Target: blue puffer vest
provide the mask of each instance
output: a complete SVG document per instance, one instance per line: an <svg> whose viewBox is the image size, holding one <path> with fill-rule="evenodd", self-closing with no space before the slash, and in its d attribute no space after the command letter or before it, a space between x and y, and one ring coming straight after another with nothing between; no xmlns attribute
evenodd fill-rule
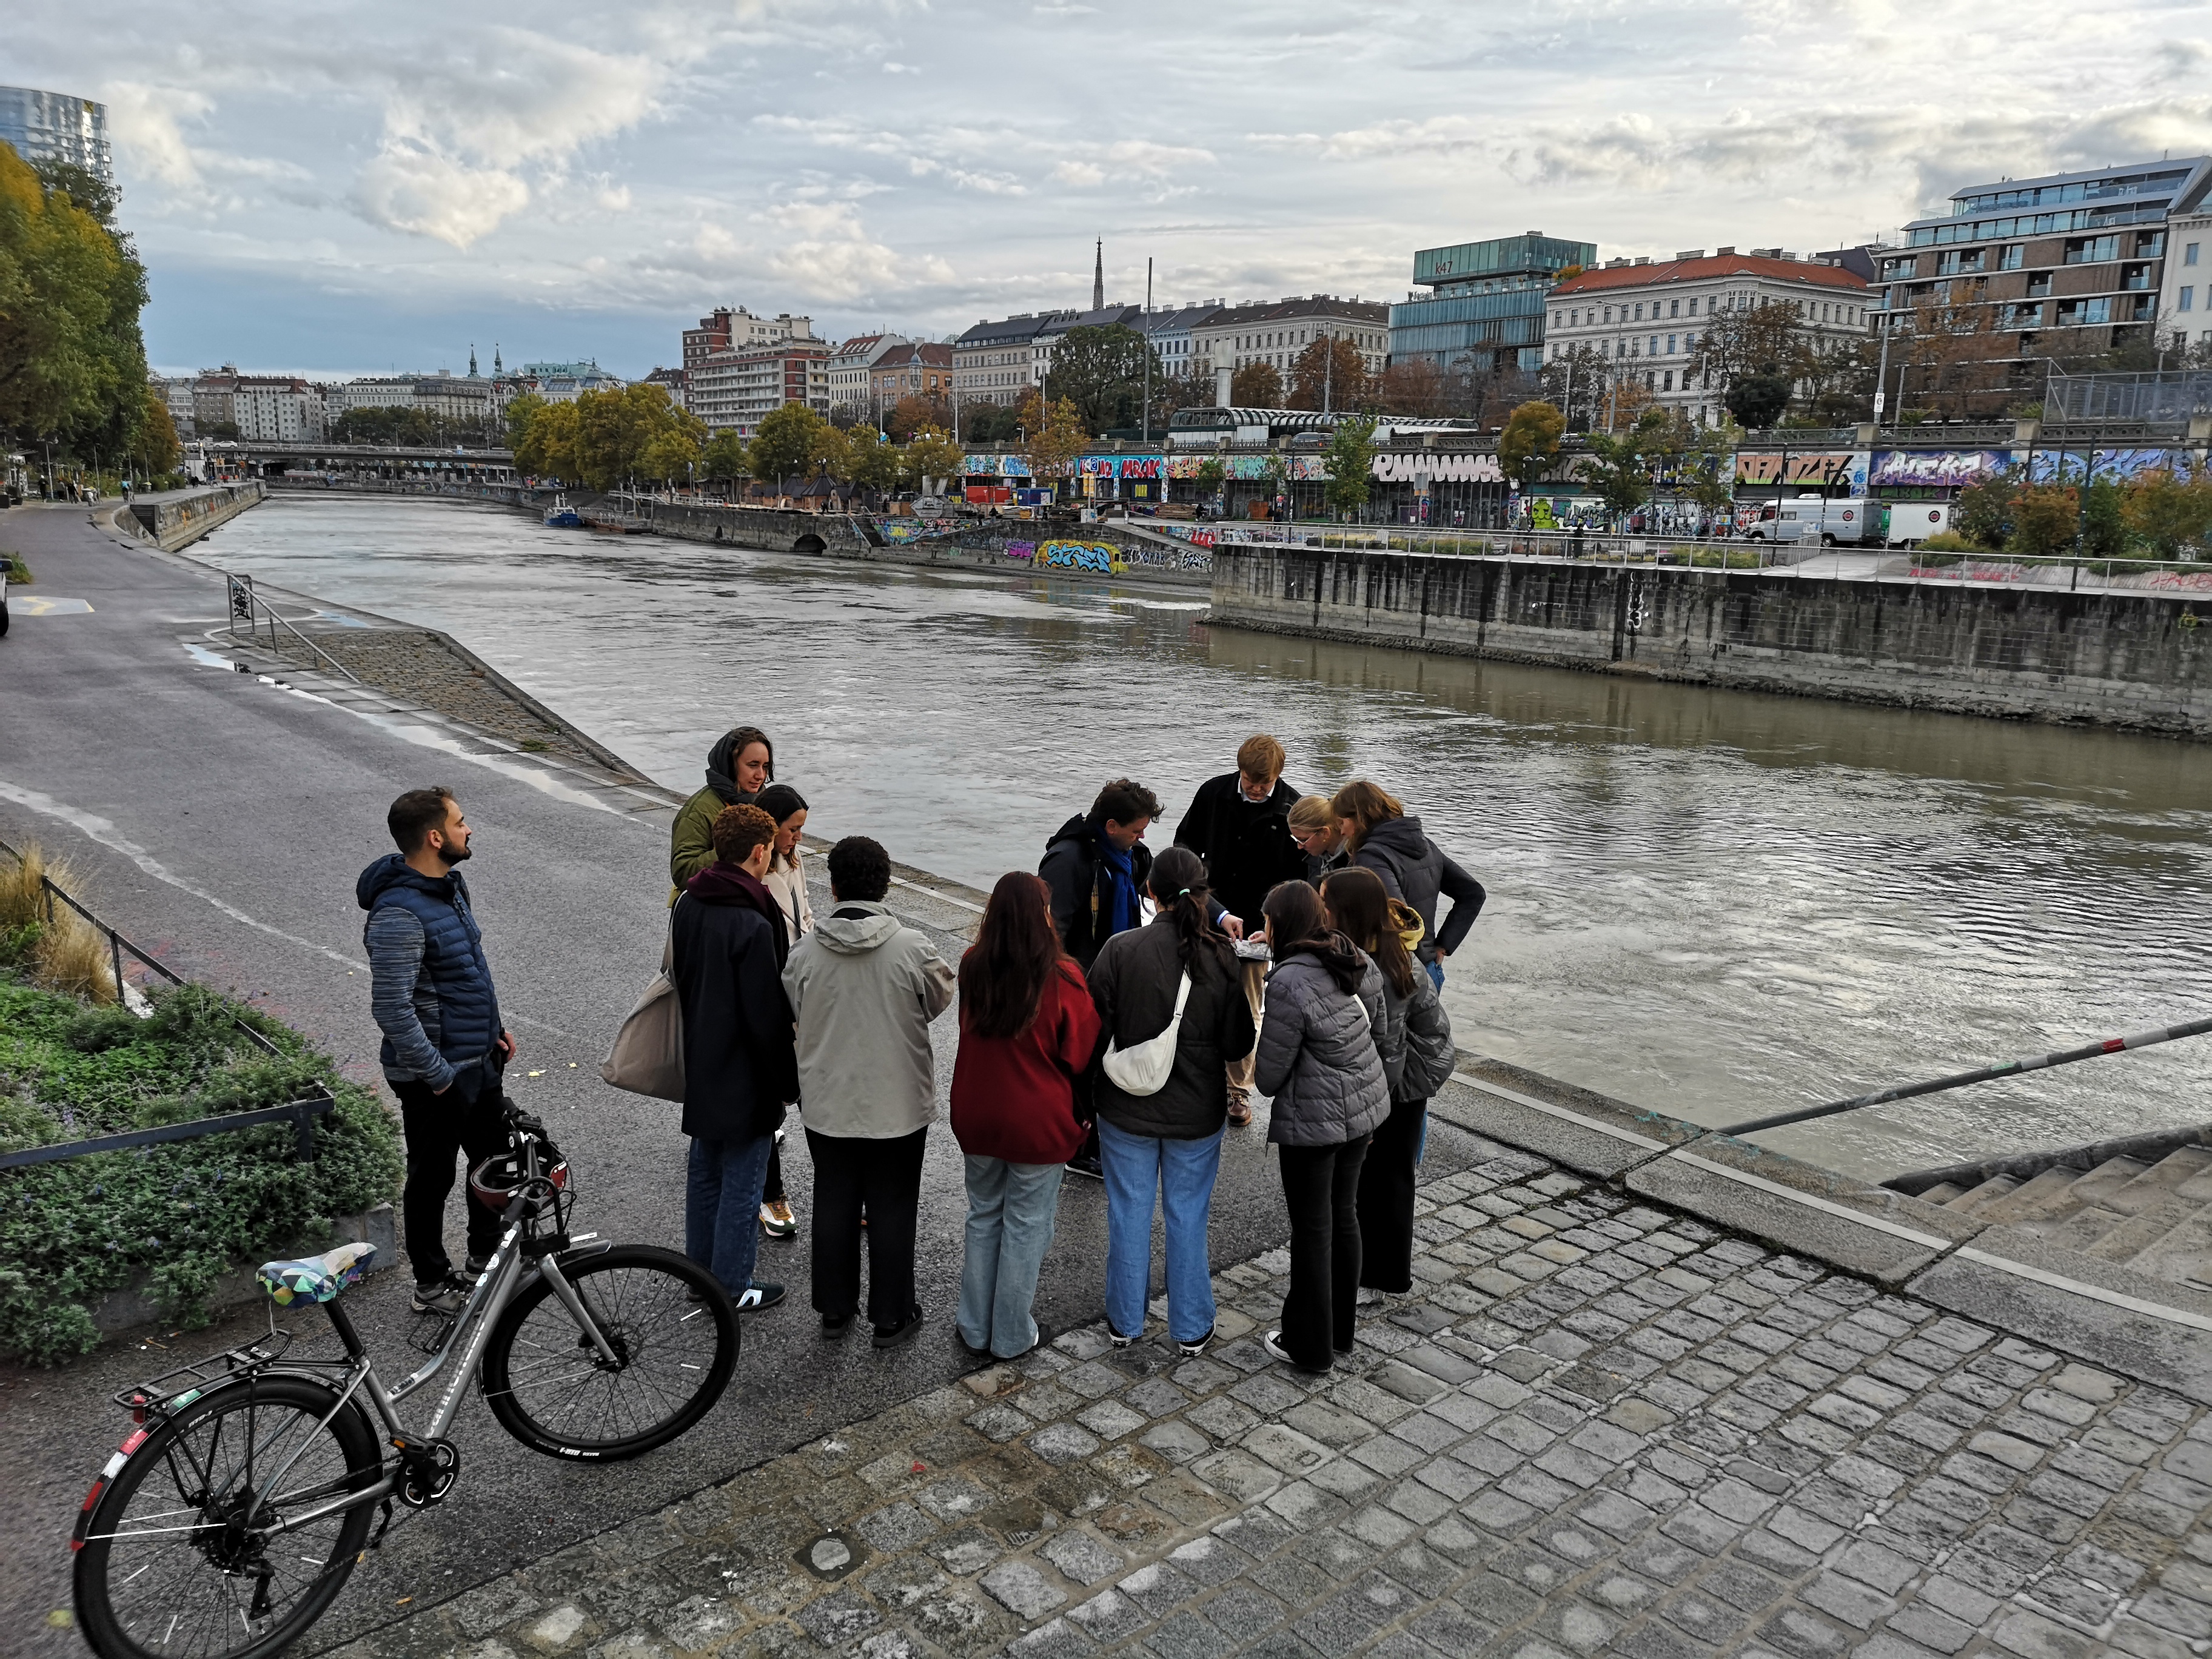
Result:
<svg viewBox="0 0 2212 1659"><path fill-rule="evenodd" d="M375 971L377 951L368 940L377 911L386 907L404 908L416 917L422 928L424 948L413 1001L425 1036L447 1063L459 1070L483 1060L503 1030L495 994L465 882L457 869L441 879L422 876L395 852L368 866L356 882L356 901L368 915L363 939ZM380 1059L388 1075L402 1060L388 1032L380 1047Z"/></svg>

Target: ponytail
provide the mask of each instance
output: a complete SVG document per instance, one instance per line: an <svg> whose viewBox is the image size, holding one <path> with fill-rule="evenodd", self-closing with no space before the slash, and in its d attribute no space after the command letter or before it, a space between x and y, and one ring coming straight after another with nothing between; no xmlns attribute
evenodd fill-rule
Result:
<svg viewBox="0 0 2212 1659"><path fill-rule="evenodd" d="M1233 966L1236 954L1228 939L1212 925L1206 902L1210 891L1203 860L1185 848L1170 848L1155 860L1146 883L1158 905L1174 920L1179 957L1185 971L1194 971L1201 955L1208 955L1223 966Z"/></svg>

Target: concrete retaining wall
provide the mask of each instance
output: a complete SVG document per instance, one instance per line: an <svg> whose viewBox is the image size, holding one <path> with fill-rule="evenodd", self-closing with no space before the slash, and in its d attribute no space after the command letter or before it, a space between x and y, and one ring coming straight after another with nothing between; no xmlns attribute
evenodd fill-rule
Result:
<svg viewBox="0 0 2212 1659"><path fill-rule="evenodd" d="M166 550L175 550L196 540L264 500L267 491L258 480L233 485L217 486L168 499L131 503L126 510L139 535Z"/></svg>
<svg viewBox="0 0 2212 1659"><path fill-rule="evenodd" d="M1839 700L2212 737L2212 626L2198 626L2190 601L2158 594L2083 593L1878 580L1808 580L1789 575L1275 547L1224 547L1213 560L1213 623Z"/></svg>

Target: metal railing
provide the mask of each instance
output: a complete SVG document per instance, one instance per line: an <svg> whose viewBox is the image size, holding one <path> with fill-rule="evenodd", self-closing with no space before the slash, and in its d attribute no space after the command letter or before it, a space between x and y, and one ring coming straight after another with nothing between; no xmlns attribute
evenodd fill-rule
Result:
<svg viewBox="0 0 2212 1659"><path fill-rule="evenodd" d="M228 633L234 641L238 636L238 623L246 622L247 639L257 639L259 623L257 611L267 620L270 648L274 651L283 650L276 629L280 626L310 653L310 662L319 659L356 684L360 680L347 666L296 629L255 591L252 575L226 573L229 619Z"/></svg>
<svg viewBox="0 0 2212 1659"><path fill-rule="evenodd" d="M295 1127L297 1153L303 1161L314 1161L319 1155L313 1131L313 1120L331 1111L335 1103L330 1094L323 1093L272 1108L224 1115L62 1143L57 1143L0 1154L0 1171L103 1152L237 1132L289 1120Z"/></svg>

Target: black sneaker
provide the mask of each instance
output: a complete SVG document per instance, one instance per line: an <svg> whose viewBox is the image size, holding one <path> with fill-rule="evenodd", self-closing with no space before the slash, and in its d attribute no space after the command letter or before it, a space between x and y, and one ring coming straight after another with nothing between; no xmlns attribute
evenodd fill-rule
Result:
<svg viewBox="0 0 2212 1659"><path fill-rule="evenodd" d="M1066 1168L1068 1172L1103 1182L1103 1166L1098 1154L1079 1156L1067 1161Z"/></svg>
<svg viewBox="0 0 2212 1659"><path fill-rule="evenodd" d="M924 1322L924 1313L916 1306L904 1322L894 1327L876 1328L872 1340L874 1348L885 1349L907 1342L918 1332Z"/></svg>
<svg viewBox="0 0 2212 1659"><path fill-rule="evenodd" d="M465 1261L463 1271L464 1275L471 1281L480 1279L487 1270L490 1261L489 1256L481 1257L471 1255Z"/></svg>
<svg viewBox="0 0 2212 1659"><path fill-rule="evenodd" d="M840 1340L848 1334L854 1323L854 1315L848 1314L844 1316L823 1315L821 1321L821 1332L824 1340Z"/></svg>
<svg viewBox="0 0 2212 1659"><path fill-rule="evenodd" d="M732 1298L734 1307L739 1311L760 1310L777 1305L785 1298L786 1291L783 1285L753 1279L745 1290Z"/></svg>
<svg viewBox="0 0 2212 1659"><path fill-rule="evenodd" d="M1106 1328L1110 1345L1117 1349L1128 1347L1142 1335L1142 1330L1133 1335L1125 1335L1115 1328L1109 1319L1106 1322Z"/></svg>
<svg viewBox="0 0 2212 1659"><path fill-rule="evenodd" d="M429 1284L417 1283L413 1290L412 1310L417 1314L433 1314L447 1317L456 1317L465 1309L472 1285L450 1274L443 1279Z"/></svg>
<svg viewBox="0 0 2212 1659"><path fill-rule="evenodd" d="M1196 1358L1202 1355L1216 1334L1216 1328L1210 1326L1208 1331L1195 1340L1188 1341L1178 1340L1176 1345L1180 1358Z"/></svg>
<svg viewBox="0 0 2212 1659"><path fill-rule="evenodd" d="M1306 1375L1324 1375L1332 1368L1327 1365L1317 1367L1305 1365L1296 1360L1281 1344L1281 1331L1276 1330L1266 1333L1261 1339L1261 1346L1270 1357Z"/></svg>

